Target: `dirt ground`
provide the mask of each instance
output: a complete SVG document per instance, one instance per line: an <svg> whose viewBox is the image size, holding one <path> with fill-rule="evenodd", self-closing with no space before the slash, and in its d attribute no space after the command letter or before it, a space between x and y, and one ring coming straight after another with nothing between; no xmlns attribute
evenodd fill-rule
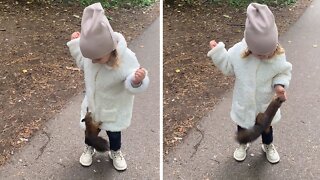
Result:
<svg viewBox="0 0 320 180"><path fill-rule="evenodd" d="M44 123L55 115L68 101L72 97L82 92L84 88L83 83L83 75L76 67L71 58L66 43L69 39L72 32L76 31L80 31L80 26L83 7L79 5L59 3L43 4L28 3L27 1L8 1L0 1L0 52L1 56L0 61L0 112L1 116L0 123L0 165L3 165L9 157L15 153L23 144L27 143L32 136ZM159 15L159 1L150 7L123 9L124 8L106 10L106 14L110 17L110 22L114 30L123 33L128 42L133 39L143 32L143 29L153 22Z"/></svg>
<svg viewBox="0 0 320 180"><path fill-rule="evenodd" d="M227 77L222 75L206 55L209 50L209 40L224 41L228 49L243 38L244 25L246 16L246 8L239 8L231 7L225 4L213 5L205 2L200 5L191 7L191 6L176 3L175 6L171 6L165 5L164 9L163 24L164 35L163 76L164 88L163 92L164 124L164 153L167 154L178 143L182 141L184 137L192 127L196 127L197 122L209 112L222 99L224 94L232 89L234 80L232 77ZM270 8L274 13L280 34L284 33L301 15L311 2L311 0L298 0L296 4L285 7L276 7Z"/></svg>

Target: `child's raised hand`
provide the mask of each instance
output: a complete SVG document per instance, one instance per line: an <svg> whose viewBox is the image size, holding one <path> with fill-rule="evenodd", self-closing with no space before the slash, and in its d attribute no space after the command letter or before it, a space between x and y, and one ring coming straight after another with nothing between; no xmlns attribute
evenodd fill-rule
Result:
<svg viewBox="0 0 320 180"><path fill-rule="evenodd" d="M144 68L140 67L140 68L136 70L134 78L132 81L133 84L135 85L139 85L145 77L146 75L146 70Z"/></svg>
<svg viewBox="0 0 320 180"><path fill-rule="evenodd" d="M72 32L71 39L72 40L80 37L80 32L74 32L73 34Z"/></svg>
<svg viewBox="0 0 320 180"><path fill-rule="evenodd" d="M286 91L283 86L279 85L276 85L275 88L276 96L278 97L282 97L282 99L287 100L287 99Z"/></svg>
<svg viewBox="0 0 320 180"><path fill-rule="evenodd" d="M210 48L213 48L217 46L217 42L215 40L211 40L213 41L210 41Z"/></svg>

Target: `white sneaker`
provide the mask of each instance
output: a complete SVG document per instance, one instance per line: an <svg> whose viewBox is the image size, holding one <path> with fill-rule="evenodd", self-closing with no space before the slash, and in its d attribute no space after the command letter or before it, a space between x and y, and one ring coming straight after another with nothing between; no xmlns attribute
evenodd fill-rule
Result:
<svg viewBox="0 0 320 180"><path fill-rule="evenodd" d="M84 151L81 156L79 162L80 160L80 164L83 166L90 166L92 163L92 158L95 153L95 149L93 147L86 145Z"/></svg>
<svg viewBox="0 0 320 180"><path fill-rule="evenodd" d="M280 161L280 157L274 145L272 143L268 145L264 144L262 144L262 149L266 154L267 160L271 163L276 163Z"/></svg>
<svg viewBox="0 0 320 180"><path fill-rule="evenodd" d="M239 144L241 145L237 148L236 149L234 152L234 156L233 154L234 158L238 161L242 161L245 160L246 156L246 152L249 146L249 143L245 144Z"/></svg>
<svg viewBox="0 0 320 180"><path fill-rule="evenodd" d="M111 150L110 152L109 150L109 155L110 159L114 160L113 161L113 165L115 168L115 169L120 171L128 169L127 168L127 164L122 154L121 150L115 151Z"/></svg>

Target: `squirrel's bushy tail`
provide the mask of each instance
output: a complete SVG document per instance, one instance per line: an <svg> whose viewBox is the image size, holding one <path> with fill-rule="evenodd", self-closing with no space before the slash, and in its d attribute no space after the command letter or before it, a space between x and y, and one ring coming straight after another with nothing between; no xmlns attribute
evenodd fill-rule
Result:
<svg viewBox="0 0 320 180"><path fill-rule="evenodd" d="M249 129L245 129L240 131L238 131L236 138L237 141L241 144L243 144L254 141L255 140L262 134L262 132L270 126L273 119L276 113L280 107L283 102L285 101L284 97L278 97L272 100L264 113L259 113L256 118L256 122L254 126L253 127Z"/></svg>
<svg viewBox="0 0 320 180"><path fill-rule="evenodd" d="M237 133L236 140L241 144L245 144L249 142L251 142L255 140L260 136L264 129L263 128L261 125L256 124L253 128L240 131Z"/></svg>
<svg viewBox="0 0 320 180"><path fill-rule="evenodd" d="M90 146L91 146L97 150L99 152L105 152L109 150L109 145L108 141L102 138L103 137L95 136L87 136L89 137L85 137L85 143Z"/></svg>

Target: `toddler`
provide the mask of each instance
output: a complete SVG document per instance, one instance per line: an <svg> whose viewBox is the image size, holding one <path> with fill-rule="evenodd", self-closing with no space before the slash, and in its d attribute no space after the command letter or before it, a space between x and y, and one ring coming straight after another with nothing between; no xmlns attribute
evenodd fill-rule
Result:
<svg viewBox="0 0 320 180"><path fill-rule="evenodd" d="M238 131L253 127L255 123L255 119L258 113L265 111L274 95L281 96L286 100L286 90L291 79L291 73L292 67L291 63L287 62L284 50L280 45L278 41L278 31L273 14L267 6L256 3L251 3L247 9L247 17L245 26L244 39L236 44L227 51L223 42L216 43L213 39L210 43L211 50L207 54L212 60L215 65L226 75L234 75L236 78L233 93L232 107L230 112L231 118L237 125ZM273 128L271 126L262 133L262 149L266 154L267 160L271 163L277 163L280 159L279 155L273 143ZM246 157L246 151L250 144L241 144L234 152L234 158L238 161L243 161ZM279 121L281 117L279 108L271 124L272 125Z"/></svg>
<svg viewBox="0 0 320 180"><path fill-rule="evenodd" d="M74 32L71 36L71 40L67 44L71 54L79 68L84 71L84 76L86 92L84 99L81 106L81 120L84 118L87 111L91 112L93 119L98 122L102 122L99 129L106 130L109 139L110 147L109 157L113 160L114 169L121 170L127 169L127 164L120 149L121 147L121 131L130 126L134 98L134 94L142 92L147 89L149 82L146 70L140 66L134 53L128 47L125 39L122 34L113 31L111 27L100 3L95 3L85 8L83 14L81 24L81 32ZM80 164L84 166L90 166L92 163L92 157L95 152L94 148L86 145L85 149L80 158ZM84 122L80 122L81 126L85 128Z"/></svg>

